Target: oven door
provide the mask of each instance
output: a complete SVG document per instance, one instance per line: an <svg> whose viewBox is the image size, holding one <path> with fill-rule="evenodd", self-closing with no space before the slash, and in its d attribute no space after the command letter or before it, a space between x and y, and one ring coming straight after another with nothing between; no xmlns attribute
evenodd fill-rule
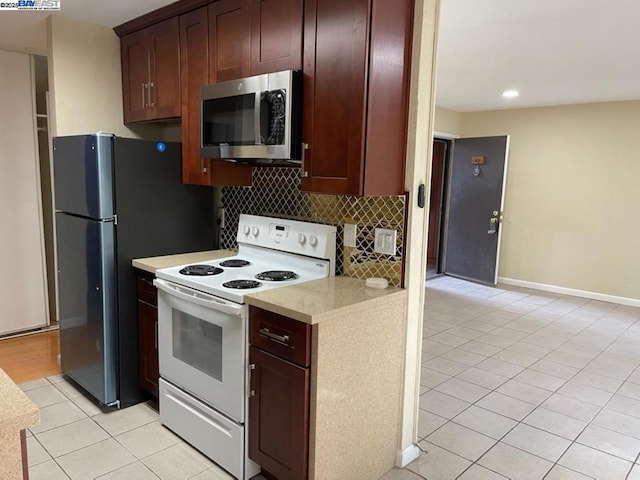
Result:
<svg viewBox="0 0 640 480"><path fill-rule="evenodd" d="M160 376L166 379L238 422L244 423L245 399L246 331L247 311L246 306L232 302L157 278L154 283L158 289L158 343Z"/></svg>

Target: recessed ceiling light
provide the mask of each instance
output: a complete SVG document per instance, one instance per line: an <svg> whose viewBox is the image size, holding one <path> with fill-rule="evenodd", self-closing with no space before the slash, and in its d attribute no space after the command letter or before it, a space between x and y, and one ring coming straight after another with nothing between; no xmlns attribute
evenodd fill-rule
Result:
<svg viewBox="0 0 640 480"><path fill-rule="evenodd" d="M519 92L516 90L507 90L503 92L502 95L505 98L515 98L519 96Z"/></svg>

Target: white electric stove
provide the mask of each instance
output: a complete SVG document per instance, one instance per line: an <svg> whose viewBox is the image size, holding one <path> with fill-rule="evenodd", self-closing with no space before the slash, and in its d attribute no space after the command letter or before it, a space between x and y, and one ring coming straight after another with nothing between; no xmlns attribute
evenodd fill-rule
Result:
<svg viewBox="0 0 640 480"><path fill-rule="evenodd" d="M248 479L259 472L259 467L247 458L247 438L245 426L249 377L248 358L248 310L244 300L244 295L331 276L335 274L336 227L310 223L241 214L238 231L238 254L197 264L158 269L154 283L158 288L158 346L160 366L160 417L162 422L237 478Z"/></svg>

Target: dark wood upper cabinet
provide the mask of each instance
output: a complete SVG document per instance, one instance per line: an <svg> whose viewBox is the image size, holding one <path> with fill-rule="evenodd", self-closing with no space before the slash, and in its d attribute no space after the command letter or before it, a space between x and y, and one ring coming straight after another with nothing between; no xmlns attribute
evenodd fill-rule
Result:
<svg viewBox="0 0 640 480"><path fill-rule="evenodd" d="M304 13L303 110L303 141L308 144L303 163L302 190L314 192L359 195L395 195L403 193L408 103L408 91L413 0L390 2L379 0L306 0Z"/></svg>
<svg viewBox="0 0 640 480"><path fill-rule="evenodd" d="M181 71L182 123L182 149L183 183L214 186L240 186L251 185L252 178L250 165L232 163L221 160L202 159L200 155L200 87L209 83L209 62L210 58L209 33L209 13L206 6L180 16L180 49Z"/></svg>
<svg viewBox="0 0 640 480"><path fill-rule="evenodd" d="M180 90L180 59L178 18L175 17L121 37L124 119L125 123L159 120L181 117Z"/></svg>
<svg viewBox="0 0 640 480"><path fill-rule="evenodd" d="M300 70L302 66L302 38L303 0L251 0L251 75L255 75L286 70Z"/></svg>
<svg viewBox="0 0 640 480"><path fill-rule="evenodd" d="M210 62L209 83L216 83L249 76L250 66L250 27L249 0L220 0L209 5L209 54Z"/></svg>
<svg viewBox="0 0 640 480"><path fill-rule="evenodd" d="M159 119L180 117L181 113L180 78L179 22L177 17L160 23L149 28L148 32L150 53L150 73L149 100L154 117Z"/></svg>
<svg viewBox="0 0 640 480"><path fill-rule="evenodd" d="M149 78L149 59L146 38L146 32L143 30L122 37L121 42L121 51L123 86L124 123L128 123L146 120L148 115L147 106L147 93Z"/></svg>

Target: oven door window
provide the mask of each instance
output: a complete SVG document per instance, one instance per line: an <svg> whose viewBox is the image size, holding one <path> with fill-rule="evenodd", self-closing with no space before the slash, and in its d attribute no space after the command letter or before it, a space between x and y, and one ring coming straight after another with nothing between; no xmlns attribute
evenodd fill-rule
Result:
<svg viewBox="0 0 640 480"><path fill-rule="evenodd" d="M210 323L178 310L174 309L172 321L172 345L173 357L185 363L207 375L221 382L223 381L223 330L220 326Z"/></svg>
<svg viewBox="0 0 640 480"><path fill-rule="evenodd" d="M251 93L237 96L203 100L202 104L203 114L202 135L202 143L204 147L211 146L239 146L256 144L255 104L255 94Z"/></svg>

